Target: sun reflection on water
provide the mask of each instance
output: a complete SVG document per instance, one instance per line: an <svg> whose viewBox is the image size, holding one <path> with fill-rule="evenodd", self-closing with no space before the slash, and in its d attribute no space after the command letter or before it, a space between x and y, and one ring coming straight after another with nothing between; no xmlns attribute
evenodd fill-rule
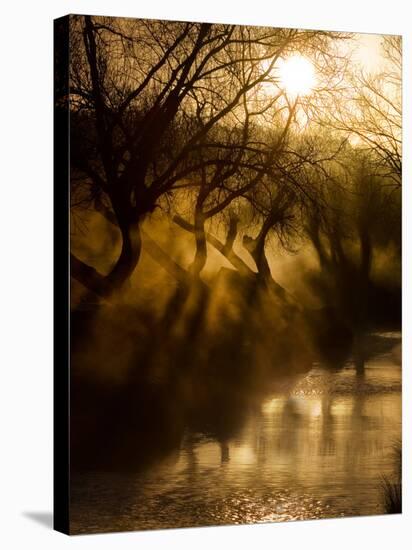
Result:
<svg viewBox="0 0 412 550"><path fill-rule="evenodd" d="M380 481L383 474L391 476L393 472L392 445L400 438L401 420L401 368L383 356L368 363L363 377L359 377L350 364L338 371L330 372L317 366L285 391L274 393L250 411L241 432L225 440L188 433L177 456L164 461L145 473L134 477L112 478L107 474L86 479L81 485L82 499L87 509L76 508L73 520L81 533L83 522L88 522L84 530L95 524L104 531L106 525L113 525L114 517L120 529L155 528L294 520L382 513ZM121 509L113 504L120 485L123 498Z"/></svg>

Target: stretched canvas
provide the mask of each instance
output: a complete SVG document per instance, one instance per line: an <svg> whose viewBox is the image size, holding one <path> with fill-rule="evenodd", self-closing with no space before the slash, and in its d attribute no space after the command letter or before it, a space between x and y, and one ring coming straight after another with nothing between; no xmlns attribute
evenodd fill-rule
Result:
<svg viewBox="0 0 412 550"><path fill-rule="evenodd" d="M401 36L80 15L69 15L55 22L55 529L72 534L286 521L401 513Z"/></svg>

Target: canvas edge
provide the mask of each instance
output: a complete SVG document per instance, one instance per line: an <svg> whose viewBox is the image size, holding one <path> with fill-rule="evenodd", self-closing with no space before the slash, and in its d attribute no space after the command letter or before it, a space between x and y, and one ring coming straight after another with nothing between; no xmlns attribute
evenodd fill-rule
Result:
<svg viewBox="0 0 412 550"><path fill-rule="evenodd" d="M53 529L66 534L70 534L70 458L69 441L70 433L69 426L70 420L69 401L70 381L69 318L69 164L69 85L68 77L69 71L69 20L71 16L67 15L53 20L54 55L53 68L54 109L53 116L54 135L53 142L53 175L54 183L53 212L53 286L53 345L53 365L54 378L53 383L54 397L53 434L54 438L53 449L54 474L53 479Z"/></svg>

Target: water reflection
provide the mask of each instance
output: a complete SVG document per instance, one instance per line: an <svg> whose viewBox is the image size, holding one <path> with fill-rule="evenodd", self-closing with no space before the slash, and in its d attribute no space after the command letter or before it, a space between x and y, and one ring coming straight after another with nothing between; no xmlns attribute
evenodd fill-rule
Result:
<svg viewBox="0 0 412 550"><path fill-rule="evenodd" d="M374 514L383 512L380 481L383 474L391 478L394 474L392 446L401 434L401 369L391 354L384 351L367 360L363 374L358 374L351 361L342 370L330 371L316 364L309 373L291 380L284 390L276 391L248 409L242 428L230 437L210 436L187 429L180 448L156 465L143 472L123 475L105 472L74 476L72 519L75 532L140 529L245 523Z"/></svg>

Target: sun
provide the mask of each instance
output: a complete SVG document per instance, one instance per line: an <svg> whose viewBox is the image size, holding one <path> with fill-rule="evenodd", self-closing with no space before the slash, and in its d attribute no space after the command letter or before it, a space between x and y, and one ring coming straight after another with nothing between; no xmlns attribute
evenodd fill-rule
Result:
<svg viewBox="0 0 412 550"><path fill-rule="evenodd" d="M295 55L279 61L278 70L280 84L289 96L299 96L308 95L313 89L316 83L315 70L313 65L310 60L300 55Z"/></svg>

